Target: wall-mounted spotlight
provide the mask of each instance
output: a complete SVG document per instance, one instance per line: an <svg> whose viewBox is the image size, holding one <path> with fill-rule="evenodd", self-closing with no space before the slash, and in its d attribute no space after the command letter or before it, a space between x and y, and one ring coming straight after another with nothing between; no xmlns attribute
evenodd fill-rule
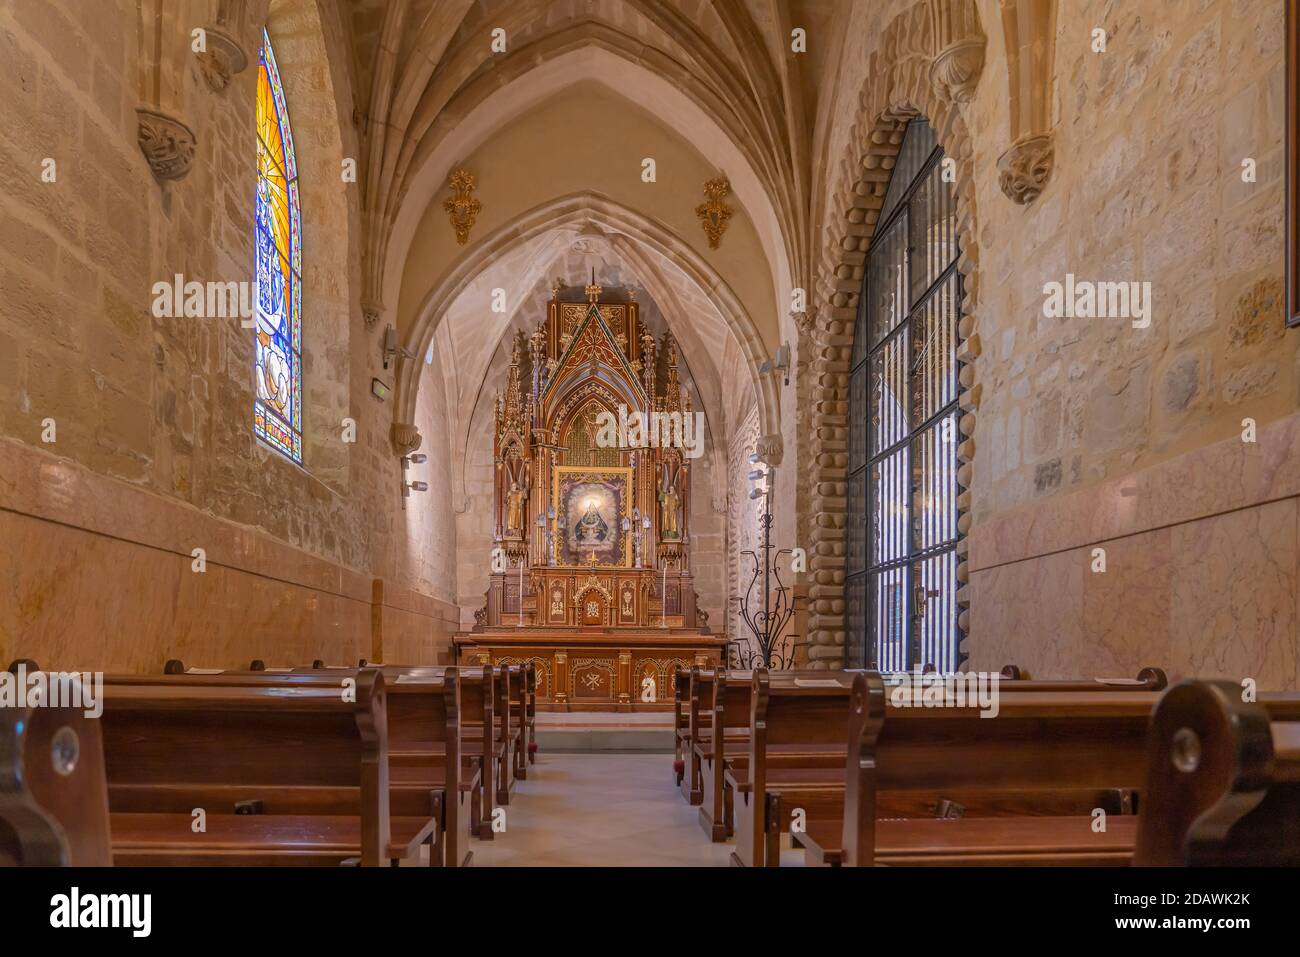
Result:
<svg viewBox="0 0 1300 957"><path fill-rule="evenodd" d="M410 497L411 491L424 492L428 490L428 484L423 481L413 481L408 483L403 479L402 485L403 507L405 509L405 499ZM414 452L401 457L403 475L407 472L412 464L424 464L427 460L427 454Z"/></svg>
<svg viewBox="0 0 1300 957"><path fill-rule="evenodd" d="M398 356L409 359L414 357L414 353L400 345L397 332L394 326L390 325L385 328L383 339L382 361L384 370L389 370L394 358Z"/></svg>
<svg viewBox="0 0 1300 957"><path fill-rule="evenodd" d="M791 352L788 344L783 343L778 349L774 357L763 362L759 368L760 374L768 374L776 370L782 371L784 375L784 385L789 385L789 374L791 362Z"/></svg>
<svg viewBox="0 0 1300 957"><path fill-rule="evenodd" d="M757 452L749 455L749 463L757 467L751 470L747 477L750 482L759 483L750 491L749 499L754 500L762 497L768 493L772 485L772 469L762 462Z"/></svg>

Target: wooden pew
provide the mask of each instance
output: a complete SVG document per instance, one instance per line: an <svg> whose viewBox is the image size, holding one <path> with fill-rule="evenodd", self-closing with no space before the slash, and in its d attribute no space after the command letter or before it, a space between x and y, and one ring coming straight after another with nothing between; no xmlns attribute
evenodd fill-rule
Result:
<svg viewBox="0 0 1300 957"><path fill-rule="evenodd" d="M1007 666L1002 669L999 690L1003 692L1064 692L1079 693L1117 691L1162 691L1169 685L1166 673L1158 667L1143 667L1134 679L1099 677L1091 679L1035 679L1027 676L1017 666Z"/></svg>
<svg viewBox="0 0 1300 957"><path fill-rule="evenodd" d="M719 669L714 671L711 686L711 699L707 713L707 732L694 745L696 760L701 769L703 799L700 806L699 820L713 842L721 842L732 834L732 793L725 785L725 772L729 762L746 757L749 745L750 693L753 673L749 671L730 671Z"/></svg>
<svg viewBox="0 0 1300 957"><path fill-rule="evenodd" d="M674 671L674 753L673 772L675 785L680 788L685 777L686 765L686 753L690 746L689 739L690 724L689 701L691 673L687 669L679 668Z"/></svg>
<svg viewBox="0 0 1300 957"><path fill-rule="evenodd" d="M108 866L112 864L107 793L99 720L87 717L81 708L45 707L0 707L0 866ZM41 670L33 660L19 660L8 669L13 674L29 675Z"/></svg>
<svg viewBox="0 0 1300 957"><path fill-rule="evenodd" d="M167 676L148 682L106 679L102 722L115 863L132 865L187 864L223 865L334 864L356 861L373 867L416 855L421 845L430 845L430 864L439 863L443 794L432 790L389 791L387 695L383 674L371 668L356 676L355 701L347 701L335 676L328 675L289 686L277 682L204 683L189 676ZM196 831L194 809L204 810L206 829Z"/></svg>
<svg viewBox="0 0 1300 957"><path fill-rule="evenodd" d="M527 780L530 746L534 729L534 720L530 713L535 693L535 664L530 661L508 666L513 677L511 685L510 713L516 741L513 751L512 773L515 779Z"/></svg>
<svg viewBox="0 0 1300 957"><path fill-rule="evenodd" d="M691 667L687 682L683 707L686 729L681 738L681 746L683 754L683 772L678 778L678 784L684 798L692 805L700 805L704 798L703 766L697 745L711 734L712 719L709 712L713 698L713 685L717 670L696 665Z"/></svg>
<svg viewBox="0 0 1300 957"><path fill-rule="evenodd" d="M764 808L770 842L761 846L773 863L778 825L798 806L807 813L807 830L792 834L793 844L803 848L810 863L851 866L898 864L1116 865L1130 862L1136 838L1137 818L1107 813L1105 832L1094 831L1092 809L1104 795L1140 788L1144 781L1147 724L1158 695L1151 692L1025 692L1001 696L997 718L981 718L976 707L905 707L890 703L888 689L874 672L854 675L845 761L838 780L808 785L803 792L778 784ZM946 795L976 811L956 819L892 818L889 797L906 805L925 795ZM777 722L808 721L795 706L777 713ZM763 692L779 702L789 694L780 688Z"/></svg>
<svg viewBox="0 0 1300 957"><path fill-rule="evenodd" d="M523 748L521 726L512 716L511 702L520 700L518 696L521 685L519 666L503 666L483 665L493 673L493 718L496 735L496 747L497 757L493 760L495 796L496 804L505 805L509 803L515 779L513 769L515 750ZM388 666L435 673L444 666L431 665L427 666ZM490 839L490 831L479 836ZM378 663L370 663L374 667L387 667ZM364 667L367 659L361 658L361 662ZM528 709L524 703L523 712Z"/></svg>
<svg viewBox="0 0 1300 957"><path fill-rule="evenodd" d="M783 820L769 805L769 797L787 792L798 807L814 799L813 793L833 791L842 776L847 743L850 679L842 672L818 672L814 678L805 672L770 672L760 669L752 672L747 762L724 768L724 783L732 792L736 850L732 855L732 863L744 866L770 866L778 863L779 837ZM798 751L811 755L809 761L769 762L769 751ZM840 771L825 765L839 757Z"/></svg>
<svg viewBox="0 0 1300 957"><path fill-rule="evenodd" d="M537 663L530 660L527 664L526 700L526 717L525 726L527 746L527 764L536 764L539 746L536 736L536 731L537 673Z"/></svg>
<svg viewBox="0 0 1300 957"><path fill-rule="evenodd" d="M1133 864L1149 866L1294 866L1300 863L1300 693L1262 694L1257 702L1244 702L1242 685L1224 681L1184 682L1166 692L1156 709L1149 732L1147 779Z"/></svg>
<svg viewBox="0 0 1300 957"><path fill-rule="evenodd" d="M445 794L457 794L456 802L447 801L443 821L446 860L454 867L469 863L473 854L463 852L463 832L487 840L493 839L491 824L494 808L493 786L503 748L493 719L497 696L496 675L490 666L459 668L452 666L389 666L380 666L390 691L402 692L400 699L389 704L390 712L395 706L400 710L439 708L437 702L422 704L409 696L426 692L421 682L441 680L445 675L457 675L458 752L462 760L458 765L448 757L444 710L425 715L432 725L426 729L414 720L390 721L389 747L390 785L395 788L445 789ZM250 678L286 684L338 681L359 675L359 670L347 667L297 668L251 671L188 668L180 661L172 658L165 667L170 674L183 674L207 684L243 683ZM144 676L120 676L117 681L148 681Z"/></svg>
<svg viewBox="0 0 1300 957"><path fill-rule="evenodd" d="M750 681L751 672L735 672L721 685L719 676L728 673L721 670L700 672L701 696L713 695L712 708L725 733L722 745L716 743L716 728L710 729L707 722L699 737L697 763L702 769L702 792L701 823L715 842L724 840L733 833L732 808L733 796L725 784L725 768L734 766L744 770L748 761ZM1019 667L1007 666L1000 673L999 694L1016 694L1028 692L1067 692L1088 693L1160 690L1168 683L1165 674L1160 668L1144 667L1136 679L1032 680L1023 677ZM1115 813L1132 813L1131 793L1116 789L1095 794L1095 805ZM930 809L935 816L958 816L968 809L949 798L935 798ZM893 808L915 813L918 806L912 799L902 804L891 798ZM790 672L782 674L802 673L808 680L829 674L823 671ZM1006 801L991 806L984 800L982 807L1010 807ZM885 677L887 690L895 676ZM715 760L718 753L723 753L722 761Z"/></svg>

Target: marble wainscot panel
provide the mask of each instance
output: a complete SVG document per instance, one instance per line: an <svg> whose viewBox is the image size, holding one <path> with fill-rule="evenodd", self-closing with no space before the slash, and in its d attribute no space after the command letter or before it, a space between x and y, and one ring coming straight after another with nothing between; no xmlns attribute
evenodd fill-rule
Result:
<svg viewBox="0 0 1300 957"><path fill-rule="evenodd" d="M258 530L226 521L127 483L97 475L76 464L22 443L0 438L0 636L0 658L31 657L50 668L145 672L159 671L167 657L177 657L196 667L243 668L255 656L274 666L306 664L315 658L346 665L372 655L375 579L275 540ZM205 549L206 571L193 571L193 548ZM420 608L419 596L405 600L405 606Z"/></svg>
<svg viewBox="0 0 1300 957"><path fill-rule="evenodd" d="M1237 436L1125 477L974 523L971 535L971 667L986 669L1014 662L1038 677L1132 676L1144 665L1162 666L1171 677L1254 679L1262 690L1299 688L1300 568L1300 417L1293 416L1261 428L1258 443L1245 443ZM1092 572L1095 548L1105 549L1106 572Z"/></svg>
<svg viewBox="0 0 1300 957"><path fill-rule="evenodd" d="M459 628L460 608L456 605L392 583L376 580L374 599L376 632L374 647L375 659L394 664L430 664L451 663L451 637Z"/></svg>

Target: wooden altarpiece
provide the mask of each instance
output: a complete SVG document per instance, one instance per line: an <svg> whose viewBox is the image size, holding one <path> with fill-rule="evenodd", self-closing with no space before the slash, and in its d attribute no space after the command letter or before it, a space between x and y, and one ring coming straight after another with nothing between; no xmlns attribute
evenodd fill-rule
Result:
<svg viewBox="0 0 1300 957"><path fill-rule="evenodd" d="M466 663L534 661L538 669L540 707L561 710L598 710L671 707L674 671L720 660L725 638L709 633L706 614L699 609L690 566L691 461L676 429L692 414L690 398L680 383L677 346L668 332L658 341L643 325L633 289L604 291L593 280L581 301L557 282L545 318L525 343L522 332L514 345L504 393L496 401L494 449L494 558L485 607L477 613L474 629L455 638L459 660Z"/></svg>

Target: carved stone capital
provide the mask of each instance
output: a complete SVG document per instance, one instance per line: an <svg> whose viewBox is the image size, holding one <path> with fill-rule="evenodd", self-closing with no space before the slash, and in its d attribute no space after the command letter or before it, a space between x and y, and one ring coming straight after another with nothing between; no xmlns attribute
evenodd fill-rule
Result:
<svg viewBox="0 0 1300 957"><path fill-rule="evenodd" d="M772 467L778 466L781 462L783 457L783 439L779 432L759 437L756 443L755 450L760 460Z"/></svg>
<svg viewBox="0 0 1300 957"><path fill-rule="evenodd" d="M1054 148L1051 134L1041 134L1020 138L998 159L999 180L1002 191L1017 204L1026 205L1034 201L1041 193L1050 177L1054 162Z"/></svg>
<svg viewBox="0 0 1300 957"><path fill-rule="evenodd" d="M137 109L138 125L138 144L156 178L160 180L178 180L187 175L190 170L196 150L196 138L191 129L178 119L155 110L141 107Z"/></svg>
<svg viewBox="0 0 1300 957"><path fill-rule="evenodd" d="M363 300L361 304L362 313L367 330L373 328L382 316L385 306L380 302Z"/></svg>
<svg viewBox="0 0 1300 957"><path fill-rule="evenodd" d="M215 27L206 27L205 32L205 41L206 49L196 55L203 77L211 90L216 93L224 92L232 77L242 72L248 66L248 57L242 47L233 36Z"/></svg>
<svg viewBox="0 0 1300 957"><path fill-rule="evenodd" d="M422 437L415 425L407 423L393 423L391 430L391 439L394 449L399 456L406 456L419 449L422 442Z"/></svg>
<svg viewBox="0 0 1300 957"><path fill-rule="evenodd" d="M959 40L949 45L936 56L931 66L931 79L936 88L959 103L968 103L981 76L985 60L986 39L982 36L975 36Z"/></svg>
<svg viewBox="0 0 1300 957"><path fill-rule="evenodd" d="M791 313L791 318L799 334L806 336L811 336L814 328L815 322L813 314L809 311L805 310Z"/></svg>

